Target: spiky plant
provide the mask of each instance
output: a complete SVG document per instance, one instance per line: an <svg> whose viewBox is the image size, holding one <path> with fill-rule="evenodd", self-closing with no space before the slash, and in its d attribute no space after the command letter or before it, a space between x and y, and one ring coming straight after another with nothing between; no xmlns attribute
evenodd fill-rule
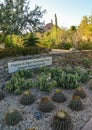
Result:
<svg viewBox="0 0 92 130"><path fill-rule="evenodd" d="M41 102L39 104L39 110L43 112L49 112L54 109L54 105L52 101L52 100L47 97L43 97L41 100Z"/></svg>
<svg viewBox="0 0 92 130"><path fill-rule="evenodd" d="M36 130L36 128L27 128L27 130Z"/></svg>
<svg viewBox="0 0 92 130"><path fill-rule="evenodd" d="M34 101L35 99L33 94L29 91L25 91L22 95L20 101L21 104L26 105L31 105Z"/></svg>
<svg viewBox="0 0 92 130"><path fill-rule="evenodd" d="M83 104L81 98L78 96L73 96L73 97L70 102L69 105L69 106L71 109L76 111L83 110Z"/></svg>
<svg viewBox="0 0 92 130"><path fill-rule="evenodd" d="M72 120L69 114L62 110L59 111L55 114L53 118L52 123L53 130L72 130Z"/></svg>
<svg viewBox="0 0 92 130"><path fill-rule="evenodd" d="M19 121L23 120L22 119L22 115L18 112L20 111L13 109L9 109L11 110L8 110L5 116L5 120L6 124L10 126L10 125L13 126L19 123Z"/></svg>
<svg viewBox="0 0 92 130"><path fill-rule="evenodd" d="M66 101L66 98L61 89L56 89L53 95L52 96L52 100L56 102L62 102L62 103Z"/></svg>
<svg viewBox="0 0 92 130"><path fill-rule="evenodd" d="M87 95L84 89L82 88L84 87L79 86L79 87L75 89L74 95L81 97L83 99L87 97Z"/></svg>
<svg viewBox="0 0 92 130"><path fill-rule="evenodd" d="M4 100L5 95L1 90L0 92L0 102L3 98Z"/></svg>

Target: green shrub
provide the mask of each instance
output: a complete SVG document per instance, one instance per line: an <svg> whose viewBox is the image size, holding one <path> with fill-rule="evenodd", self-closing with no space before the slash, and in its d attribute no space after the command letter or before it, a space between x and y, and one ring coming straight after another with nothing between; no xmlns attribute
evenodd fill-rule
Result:
<svg viewBox="0 0 92 130"><path fill-rule="evenodd" d="M48 52L47 48L37 47L23 47L25 48L21 47L15 46L17 47L13 46L15 47L12 47L5 49L0 50L0 58L7 57L11 57L20 56L33 55L44 53L47 53Z"/></svg>
<svg viewBox="0 0 92 130"><path fill-rule="evenodd" d="M47 91L50 92L56 85L56 81L51 79L51 74L50 73L46 74L42 73L43 74L38 75L37 80L37 85L36 83L37 88L43 91Z"/></svg>
<svg viewBox="0 0 92 130"><path fill-rule="evenodd" d="M67 74L75 74L75 72L74 68L73 68L70 66L65 66L64 68L63 66L63 71ZM76 68L76 67L75 66L75 68Z"/></svg>
<svg viewBox="0 0 92 130"><path fill-rule="evenodd" d="M79 77L79 82L85 83L86 82L89 80L89 71L82 68L77 67L75 68L74 69L74 74L76 74L77 73Z"/></svg>
<svg viewBox="0 0 92 130"><path fill-rule="evenodd" d="M79 44L78 49L81 50L92 50L92 42L83 42Z"/></svg>
<svg viewBox="0 0 92 130"><path fill-rule="evenodd" d="M77 85L80 83L84 83L88 81L89 79L89 71L79 67L74 67L74 68L67 66L67 67L60 68L62 67L55 68L51 68L50 70L51 74L51 78L55 80L57 82L57 86L63 88L69 89L73 89L79 86Z"/></svg>
<svg viewBox="0 0 92 130"><path fill-rule="evenodd" d="M56 80L58 80L58 78L63 72L62 68L60 67L54 68L56 67L52 67L51 69L50 67L51 77L52 78Z"/></svg>
<svg viewBox="0 0 92 130"><path fill-rule="evenodd" d="M60 86L61 84L60 79L62 79L64 74L64 72L61 67L57 67L59 68L51 68L50 70L51 74L51 78L55 80L57 82L57 86Z"/></svg>
<svg viewBox="0 0 92 130"><path fill-rule="evenodd" d="M59 111L55 114L53 118L52 123L53 130L72 130L72 120L70 115L64 111L62 110Z"/></svg>
<svg viewBox="0 0 92 130"><path fill-rule="evenodd" d="M76 72L75 74L73 69L69 67L62 68L58 67L60 68L52 68L51 71L51 75L54 80L56 80L58 88L59 87L69 89L73 89L77 87L79 82L79 77L77 73Z"/></svg>
<svg viewBox="0 0 92 130"><path fill-rule="evenodd" d="M57 82L56 81L51 79L52 80L48 80L46 83L45 91L51 92L50 91L57 86Z"/></svg>
<svg viewBox="0 0 92 130"><path fill-rule="evenodd" d="M79 78L77 74L70 74L72 73L66 74L65 73L62 75L63 76L59 78L60 86L61 88L70 89L74 89L78 87L78 82Z"/></svg>
<svg viewBox="0 0 92 130"><path fill-rule="evenodd" d="M15 73L12 77L10 81L6 84L6 88L7 90L16 94L19 94L23 92L21 91L26 89L25 86L25 81L23 77L22 79L18 73Z"/></svg>
<svg viewBox="0 0 92 130"><path fill-rule="evenodd" d="M87 70L83 70L85 71L82 71L80 78L80 80L82 83L86 83L89 79L89 72Z"/></svg>
<svg viewBox="0 0 92 130"><path fill-rule="evenodd" d="M89 68L91 64L91 63L88 58L83 58L81 61L84 67Z"/></svg>
<svg viewBox="0 0 92 130"><path fill-rule="evenodd" d="M17 111L19 110L11 109L9 110L8 110L5 116L5 120L6 124L10 126L10 125L13 126L19 123L19 121L23 120L22 119L22 115Z"/></svg>
<svg viewBox="0 0 92 130"><path fill-rule="evenodd" d="M26 81L24 78L25 76L26 78L29 77L27 78L31 77L32 73L31 75L31 71L27 71L26 73L26 70L22 70L24 71L20 71L13 74L11 79L6 85L6 89L11 92L16 94L20 94L24 91L28 89L32 88L36 85L33 84L35 84L32 79L30 79ZM24 75L25 72L26 75Z"/></svg>
<svg viewBox="0 0 92 130"><path fill-rule="evenodd" d="M31 70L20 70L17 72L21 77L26 78L31 78L33 73L33 71Z"/></svg>
<svg viewBox="0 0 92 130"><path fill-rule="evenodd" d="M50 72L50 68L49 68L45 66L46 67L42 67L38 68L38 73L43 73L44 71L45 74Z"/></svg>
<svg viewBox="0 0 92 130"><path fill-rule="evenodd" d="M69 50L72 46L72 44L70 43L62 43L58 46L59 50L61 48L62 49Z"/></svg>
<svg viewBox="0 0 92 130"><path fill-rule="evenodd" d="M33 88L37 85L36 84L33 80L34 79L30 79L26 82L25 86L25 90L28 89Z"/></svg>
<svg viewBox="0 0 92 130"><path fill-rule="evenodd" d="M14 45L13 40L12 40L10 35L7 35L4 41L4 44L5 48L9 48L14 47Z"/></svg>

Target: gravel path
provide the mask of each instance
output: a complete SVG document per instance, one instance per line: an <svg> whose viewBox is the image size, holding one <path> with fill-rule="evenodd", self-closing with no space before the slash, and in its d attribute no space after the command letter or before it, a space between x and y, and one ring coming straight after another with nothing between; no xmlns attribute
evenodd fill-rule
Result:
<svg viewBox="0 0 92 130"><path fill-rule="evenodd" d="M20 104L19 99L20 99L20 95L17 96L12 94L7 93L5 98L1 101L0 102L0 130L26 130L26 128L36 127L36 130L52 130L51 123L51 119L52 121L53 116L56 112L56 111L60 109L64 110L70 114L73 120L73 130L81 130L83 127L88 121L92 116L92 91L89 90L88 85L88 84L82 85L87 93L87 98L83 100L82 99L84 106L84 110L82 111L76 112L71 110L68 106L69 102L71 99L74 92L74 90L63 90L63 91L67 98L67 101L63 103L55 103L55 108L52 112L46 113L42 113L42 119L38 120L37 121L34 117L34 114L37 110L38 112L38 105L40 101L41 97L46 96L52 97L50 96L52 95L54 90L53 89L51 93L42 92L36 89L31 89L32 93L36 96L36 98L35 102L31 105L25 106ZM4 120L4 116L7 110L11 108L15 108L19 110L23 116L23 120L13 127L12 126L8 126L6 125Z"/></svg>

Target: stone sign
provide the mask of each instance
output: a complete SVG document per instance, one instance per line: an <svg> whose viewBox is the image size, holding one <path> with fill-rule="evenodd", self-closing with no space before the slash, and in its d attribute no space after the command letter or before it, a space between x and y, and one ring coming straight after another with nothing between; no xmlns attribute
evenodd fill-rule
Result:
<svg viewBox="0 0 92 130"><path fill-rule="evenodd" d="M27 60L21 61L10 62L8 63L8 67L9 73L12 73L17 71L20 70L25 69L23 70L29 69L41 67L45 66L52 65L52 57L43 57L45 58L40 58Z"/></svg>

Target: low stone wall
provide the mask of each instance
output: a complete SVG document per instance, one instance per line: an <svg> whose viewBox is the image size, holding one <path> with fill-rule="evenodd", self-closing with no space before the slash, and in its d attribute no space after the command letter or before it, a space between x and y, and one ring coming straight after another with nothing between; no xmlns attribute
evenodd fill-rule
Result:
<svg viewBox="0 0 92 130"><path fill-rule="evenodd" d="M61 53L53 53L52 55L53 59L52 57L53 61L53 65L57 66L62 65L71 64L72 65L76 65L81 64L81 60L84 58L88 58L91 62L92 60L92 51L73 51L75 52L69 51L71 52Z"/></svg>
<svg viewBox="0 0 92 130"><path fill-rule="evenodd" d="M3 82L9 78L8 67L8 62L15 61L20 61L30 59L39 58L51 56L52 58L52 66L56 66L55 67L57 66L69 64L74 65L80 64L81 63L81 59L83 59L85 57L92 61L92 51L76 51L72 52L71 51L67 52L63 53L65 52L59 52L51 53L51 52L48 54L44 54L29 56L23 56L11 58L5 58L1 60L0 61L0 82Z"/></svg>

